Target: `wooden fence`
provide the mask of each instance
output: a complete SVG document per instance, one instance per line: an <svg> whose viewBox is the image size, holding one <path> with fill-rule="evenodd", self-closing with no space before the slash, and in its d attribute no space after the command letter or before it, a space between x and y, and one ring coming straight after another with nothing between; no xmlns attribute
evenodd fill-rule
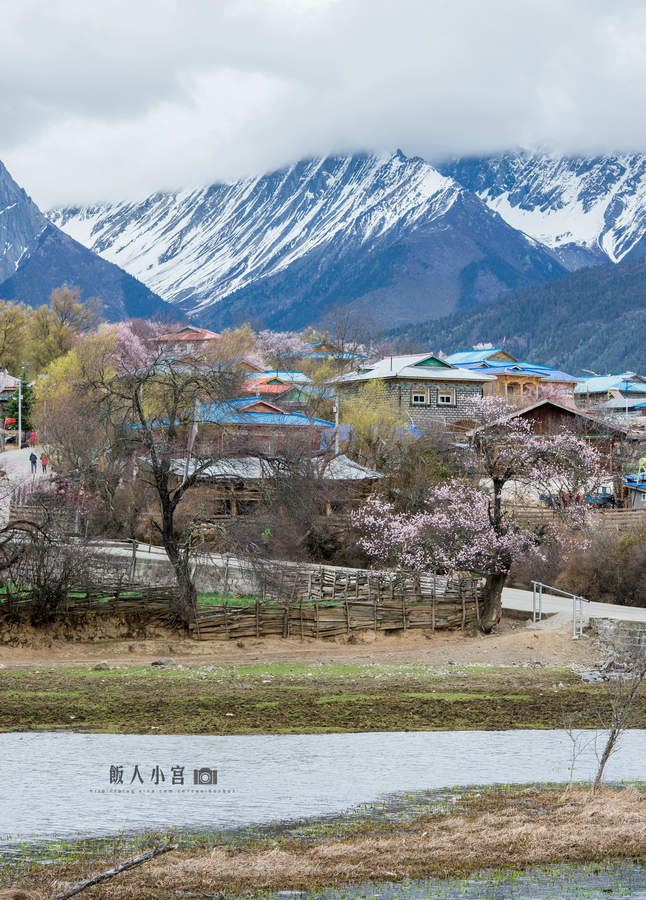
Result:
<svg viewBox="0 0 646 900"><path fill-rule="evenodd" d="M252 637L297 635L319 637L339 635L367 629L378 631L427 628L432 631L456 627L463 628L480 620L482 580L463 572L452 576L408 576L398 573L375 574L366 570L302 564L251 561L230 556L220 556L216 564L221 573L220 593L224 593L240 583L253 584L254 597L197 607L197 620L189 628L197 640L225 640ZM93 586L73 586L49 613L55 615L94 613L147 613L155 619L175 625L178 621L173 610L176 586L143 586L125 578L111 580L109 559L105 572L99 566ZM8 617L27 619L38 610L38 598L33 591L19 591L8 583L0 588L0 621Z"/></svg>
<svg viewBox="0 0 646 900"><path fill-rule="evenodd" d="M621 509L608 509L592 510L591 515L591 523L592 527L622 531L638 528L646 523L646 511L639 509L619 508ZM551 508L522 506L508 506L505 511L507 516L523 526L539 525L559 521L561 516L560 511Z"/></svg>
<svg viewBox="0 0 646 900"><path fill-rule="evenodd" d="M271 598L246 604L227 603L198 611L197 621L189 627L197 640L229 640L250 637L280 636L327 637L363 630L385 631L415 628L442 629L465 626L479 621L481 581L467 574L454 577L425 577L379 576L360 570L318 567L317 571L300 571L284 574L283 580L276 593L286 599Z"/></svg>
<svg viewBox="0 0 646 900"><path fill-rule="evenodd" d="M65 598L61 599L51 613L58 616L70 613L83 614L92 612L125 614L146 612L153 615L156 620L174 623L177 618L172 609L172 601L175 594L175 589L118 584L93 588L73 587ZM39 607L32 590L13 590L6 585L0 594L0 620L10 617L28 618Z"/></svg>

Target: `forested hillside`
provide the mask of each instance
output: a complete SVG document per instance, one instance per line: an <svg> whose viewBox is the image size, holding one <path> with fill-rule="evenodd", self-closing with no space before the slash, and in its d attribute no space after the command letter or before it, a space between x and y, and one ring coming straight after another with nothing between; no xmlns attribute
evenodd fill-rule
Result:
<svg viewBox="0 0 646 900"><path fill-rule="evenodd" d="M451 352L471 349L475 344L486 343L504 347L521 360L556 366L573 374L582 374L585 368L601 374L635 371L646 372L646 258L625 259L620 263L587 268L450 316L395 330L389 335L409 345L414 343L424 350Z"/></svg>

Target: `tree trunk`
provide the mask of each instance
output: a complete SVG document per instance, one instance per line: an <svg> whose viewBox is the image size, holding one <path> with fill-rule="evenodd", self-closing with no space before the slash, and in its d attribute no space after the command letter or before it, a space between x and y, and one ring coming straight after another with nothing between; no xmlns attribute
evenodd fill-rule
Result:
<svg viewBox="0 0 646 900"><path fill-rule="evenodd" d="M195 619L197 592L192 573L190 546L190 535L185 535L183 541L178 540L175 534L174 525L174 515L177 503L172 500L168 488L168 480L167 473L162 473L156 478L157 488L161 502L162 522L161 534L163 544L176 576L178 588L178 597L174 604L174 611L186 625L192 623Z"/></svg>
<svg viewBox="0 0 646 900"><path fill-rule="evenodd" d="M175 613L180 617L185 624L189 624L195 620L197 593L196 587L193 577L189 548L178 546L177 540L165 540L165 549L174 570L177 581L178 595L173 605Z"/></svg>
<svg viewBox="0 0 646 900"><path fill-rule="evenodd" d="M486 633L490 633L493 627L501 620L502 614L502 593L507 577L507 573L495 573L487 575L485 585L482 596L483 604L483 611L481 615L480 626L481 630Z"/></svg>
<svg viewBox="0 0 646 900"><path fill-rule="evenodd" d="M190 559L187 552L185 559L183 552L175 567L179 590L176 606L176 611L183 621L188 624L195 621L195 615L197 600L197 591L195 583L191 575Z"/></svg>

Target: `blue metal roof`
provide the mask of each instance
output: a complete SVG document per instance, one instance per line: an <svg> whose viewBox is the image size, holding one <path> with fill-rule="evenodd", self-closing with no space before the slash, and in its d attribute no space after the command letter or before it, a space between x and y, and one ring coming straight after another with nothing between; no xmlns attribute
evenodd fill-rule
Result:
<svg viewBox="0 0 646 900"><path fill-rule="evenodd" d="M633 473L635 474L631 474L625 475L622 480L624 485L631 488L646 491L646 474Z"/></svg>
<svg viewBox="0 0 646 900"><path fill-rule="evenodd" d="M454 363L454 356L446 359L453 364L458 364L461 368L469 370L485 371L489 374L497 375L502 374L514 374L514 373L540 376L545 382L566 382L577 383L579 379L565 372L549 367L519 362L510 362L487 360Z"/></svg>
<svg viewBox="0 0 646 900"><path fill-rule="evenodd" d="M250 377L249 380L260 380L271 377L290 383L312 383L312 379L308 376L301 372L293 371L268 369L263 373L249 373Z"/></svg>
<svg viewBox="0 0 646 900"><path fill-rule="evenodd" d="M461 367L466 367L466 364L486 361L493 355L504 350L501 346L500 348L492 348L484 350L472 351L459 351L445 358L445 362Z"/></svg>
<svg viewBox="0 0 646 900"><path fill-rule="evenodd" d="M614 389L630 391L640 391L646 394L646 383L632 381L636 374L633 371L619 375L603 376L595 376L585 381L577 386L574 392L578 394L597 393L606 393L610 390Z"/></svg>
<svg viewBox="0 0 646 900"><path fill-rule="evenodd" d="M302 426L333 427L333 423L323 419L309 418L301 413L245 411L244 407L259 402L257 397L230 400L221 403L203 404L201 408L200 422L227 425L272 425L277 427L288 426Z"/></svg>

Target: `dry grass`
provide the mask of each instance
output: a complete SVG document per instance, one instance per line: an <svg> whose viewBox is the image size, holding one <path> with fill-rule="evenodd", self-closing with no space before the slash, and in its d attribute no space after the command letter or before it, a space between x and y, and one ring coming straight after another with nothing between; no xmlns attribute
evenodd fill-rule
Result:
<svg viewBox="0 0 646 900"><path fill-rule="evenodd" d="M633 858L646 856L646 795L633 788L620 791L605 789L592 796L588 791L507 791L473 797L459 814L427 812L406 823L363 822L348 827L346 835L336 839L298 840L288 837L257 845L229 845L210 850L178 851L82 895L123 900L159 900L178 890L213 895L220 891L230 896L243 892L311 888L372 880L394 880L427 876L460 877L485 868L521 868L553 862L583 862L614 858ZM88 862L49 873L57 879L56 890L88 874ZM93 872L102 868L95 859Z"/></svg>

